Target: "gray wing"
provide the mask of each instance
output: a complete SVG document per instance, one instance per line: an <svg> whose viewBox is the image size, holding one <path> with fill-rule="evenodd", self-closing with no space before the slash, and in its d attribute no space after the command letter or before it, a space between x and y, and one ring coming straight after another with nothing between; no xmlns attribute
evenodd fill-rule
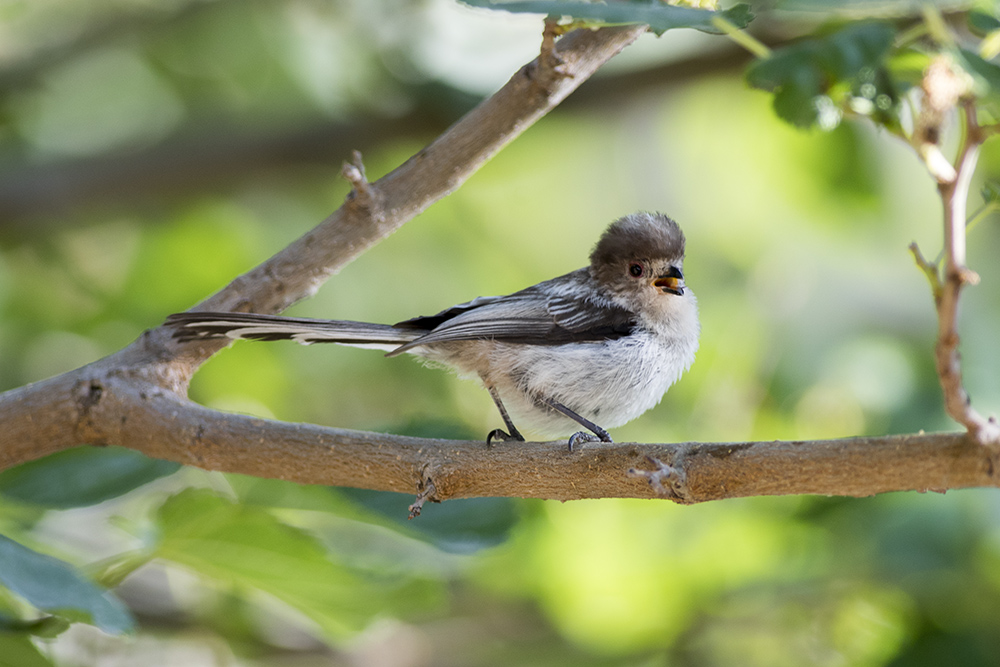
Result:
<svg viewBox="0 0 1000 667"><path fill-rule="evenodd" d="M632 313L594 295L594 286L586 270L580 270L504 297L484 297L452 308L432 316L405 321L394 326L402 328L433 329L394 350L390 356L404 352L416 346L453 341L487 339L511 343L554 345L576 342L597 342L629 335L635 327L635 319Z"/></svg>

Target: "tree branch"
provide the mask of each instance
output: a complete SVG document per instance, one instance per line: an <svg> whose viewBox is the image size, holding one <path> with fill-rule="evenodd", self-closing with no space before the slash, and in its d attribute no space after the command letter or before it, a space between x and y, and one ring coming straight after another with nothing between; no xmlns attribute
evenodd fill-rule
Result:
<svg viewBox="0 0 1000 667"><path fill-rule="evenodd" d="M501 443L489 448L483 442L424 439L266 420L210 410L153 384L143 383L114 371L89 367L8 393L0 398L0 419L9 443L0 450L0 469L38 457L40 445L52 452L86 439L93 443L127 446L153 457L209 469L292 481L421 494L417 502L473 497L527 497L564 500L611 497L655 498L664 495L684 504L759 495L811 494L861 496L897 490L937 490L998 485L996 454L960 433L849 438L806 442L686 443L675 444L585 443L569 453L563 441L539 443ZM664 481L666 495L628 473L630 469L656 469L650 458L672 469Z"/></svg>
<svg viewBox="0 0 1000 667"><path fill-rule="evenodd" d="M422 502L472 496L511 496L563 499L607 497L655 497L663 494L641 478L653 479L667 496L686 503L738 496L813 493L857 496L902 489L940 489L996 485L994 450L978 447L964 434L896 436L831 441L657 445L599 443L566 452L564 443L506 443L490 449L481 442L429 440L263 420L209 410L186 399L188 380L196 368L225 343L213 341L178 344L163 327L148 331L123 350L83 368L0 395L0 470L82 443L126 446L154 457L209 469L296 481L420 493L412 511L418 512ZM459 184L506 143L547 112L599 66L644 31L642 26L578 31L556 42L553 51L522 69L501 91L480 105L420 153L383 178L368 183L358 158L344 168L355 189L341 208L312 231L198 306L206 309L275 312L312 293L326 278ZM650 474L630 478L629 471L651 467Z"/></svg>
<svg viewBox="0 0 1000 667"><path fill-rule="evenodd" d="M923 156L929 170L937 181L944 212L944 263L943 278L937 263L930 263L923 257L915 243L909 247L916 261L930 282L938 316L938 336L935 348L935 362L948 414L967 429L971 437L982 444L1000 448L1000 427L993 417L986 419L974 409L963 385L957 326L959 298L963 286L978 283L978 275L966 266L966 226L969 189L976 166L980 147L986 136L979 126L974 100L966 96L964 80L957 76L948 62L942 59L932 63L924 77L923 86L925 105L919 131L918 153ZM947 111L957 106L962 114L964 133L957 162L954 168L942 155L938 146L941 134L940 126Z"/></svg>
<svg viewBox="0 0 1000 667"><path fill-rule="evenodd" d="M202 309L275 313L312 294L330 276L434 202L452 192L492 156L548 112L607 61L646 31L645 25L576 30L554 43L548 39L541 57L523 67L497 93L477 106L428 146L383 178L369 184L358 155L344 169L354 188L344 205L311 231L256 268L243 275L197 306ZM227 343L220 341L179 344L164 327L147 331L128 347L89 366L31 386L0 394L0 468L8 466L79 444L120 442L113 435L130 420L135 421L147 410L150 397L170 394L181 401L196 368ZM131 400L130 409L121 411L122 424L99 422L95 405ZM165 437L158 430L137 438ZM123 441L124 446L143 447Z"/></svg>

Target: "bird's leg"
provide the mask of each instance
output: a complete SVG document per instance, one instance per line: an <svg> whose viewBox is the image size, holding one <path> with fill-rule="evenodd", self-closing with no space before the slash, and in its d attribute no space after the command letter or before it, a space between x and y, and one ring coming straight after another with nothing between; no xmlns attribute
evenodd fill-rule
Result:
<svg viewBox="0 0 1000 667"><path fill-rule="evenodd" d="M508 430L495 429L487 435L487 445L491 446L493 439L505 441L524 441L524 437L519 432L514 425L506 409L501 400L498 392L494 386L490 385L486 385L489 392Z"/></svg>
<svg viewBox="0 0 1000 667"><path fill-rule="evenodd" d="M609 443L613 441L609 433L604 429L553 399L542 396L539 400L544 404L572 419L584 427L593 432L593 434L581 431L573 434L568 441L568 450L573 452L575 445L584 442L600 441Z"/></svg>

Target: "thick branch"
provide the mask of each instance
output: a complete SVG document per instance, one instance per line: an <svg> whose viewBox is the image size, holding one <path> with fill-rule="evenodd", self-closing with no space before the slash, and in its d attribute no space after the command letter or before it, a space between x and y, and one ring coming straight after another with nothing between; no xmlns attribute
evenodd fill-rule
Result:
<svg viewBox="0 0 1000 667"><path fill-rule="evenodd" d="M993 454L963 433L852 438L826 441L693 444L586 443L569 453L563 441L546 443L501 443L489 449L482 441L430 440L272 421L211 411L154 385L145 385L115 372L91 367L0 396L0 421L12 438L0 452L0 469L37 457L37 432L47 435L50 449L63 448L85 436L91 443L122 445L155 457L209 469L315 484L325 484L414 493L419 489L432 489L427 500L500 496L569 499L612 497L654 498L659 494L648 484L627 474L631 468L651 469L647 457L658 459L675 471L665 482L670 498L685 503L758 495L811 494L862 496L897 490L939 490L997 485ZM43 410L36 419L30 407L61 405L62 417ZM36 442L31 446L20 446L21 438ZM62 432L68 420L75 427Z"/></svg>

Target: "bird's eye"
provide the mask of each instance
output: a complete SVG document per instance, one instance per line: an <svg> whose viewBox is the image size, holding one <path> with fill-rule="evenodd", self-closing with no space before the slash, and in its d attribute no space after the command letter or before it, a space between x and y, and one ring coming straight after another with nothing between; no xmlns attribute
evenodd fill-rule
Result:
<svg viewBox="0 0 1000 667"><path fill-rule="evenodd" d="M637 263L630 264L628 269L631 276L638 278L642 277L644 273L644 269L642 265Z"/></svg>

